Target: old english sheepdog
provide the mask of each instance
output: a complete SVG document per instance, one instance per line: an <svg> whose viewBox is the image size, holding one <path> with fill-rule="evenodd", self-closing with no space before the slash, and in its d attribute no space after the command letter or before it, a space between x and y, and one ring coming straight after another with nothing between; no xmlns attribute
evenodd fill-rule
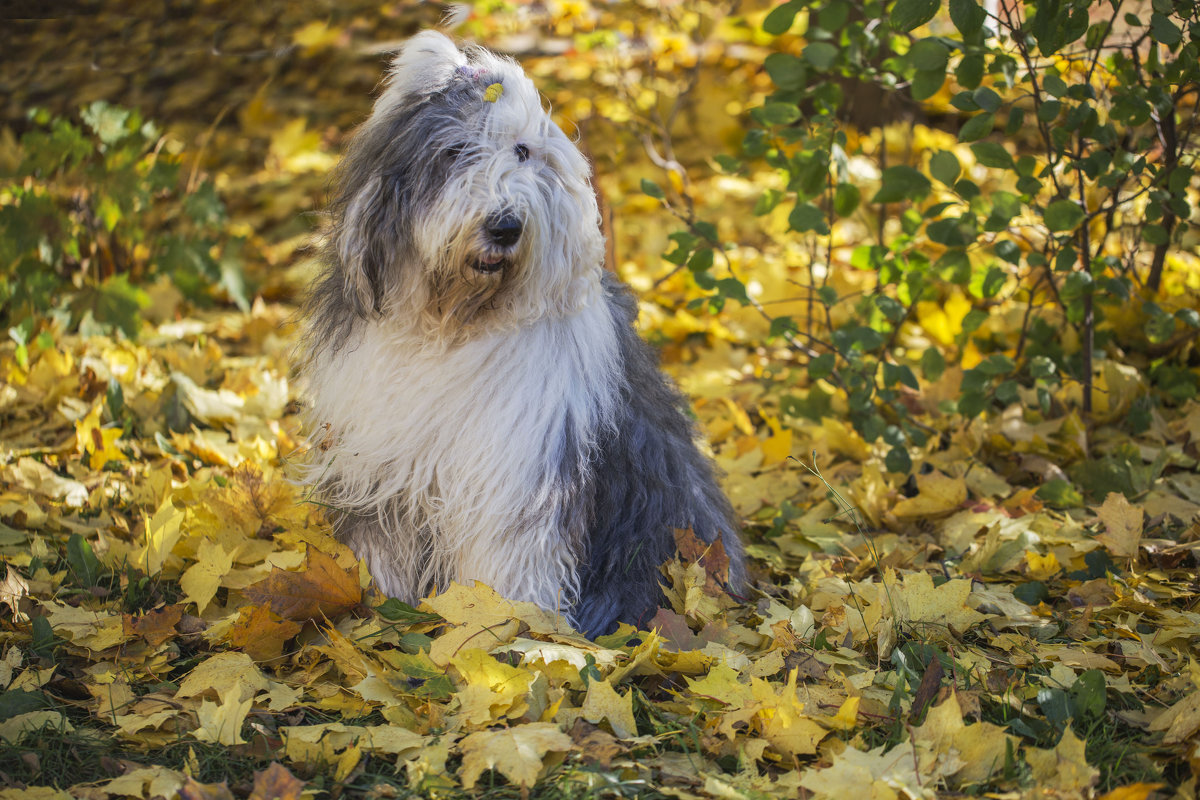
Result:
<svg viewBox="0 0 1200 800"><path fill-rule="evenodd" d="M372 114L354 137L335 176L324 267L304 310L303 364L312 448L305 478L334 510L338 535L362 557L381 591L410 603L453 581L481 580L505 596L564 613L578 630L595 635L611 631L619 621L646 624L660 601L660 567L674 552L674 529L690 528L705 542L721 541L730 560L729 585L737 593L745 577L744 555L733 513L683 411L683 398L658 369L655 356L634 330L635 304L628 290L603 268L604 248L588 162L544 111L538 91L514 61L475 47L460 49L441 33L424 32L410 39L394 62Z"/></svg>

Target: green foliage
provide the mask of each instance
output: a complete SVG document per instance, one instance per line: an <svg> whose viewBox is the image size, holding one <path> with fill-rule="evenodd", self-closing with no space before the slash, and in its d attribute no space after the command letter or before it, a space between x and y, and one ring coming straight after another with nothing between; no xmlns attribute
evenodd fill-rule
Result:
<svg viewBox="0 0 1200 800"><path fill-rule="evenodd" d="M97 101L81 111L81 125L37 110L31 113L32 128L21 139L21 159L15 175L0 180L0 322L23 351L40 321L50 317L67 329L104 332L118 331L135 338L141 326L141 314L150 301L143 286L165 276L193 303L210 304L217 287L241 307L249 308L238 255L241 242L225 232L226 210L211 181L201 181L191 190L182 189L181 160L152 123L143 121L138 113Z"/></svg>
<svg viewBox="0 0 1200 800"><path fill-rule="evenodd" d="M809 358L809 379L831 381L845 390L853 423L866 440L890 444L887 469L904 473L913 467L908 450L927 438L900 401L903 392L919 390L916 373L934 381L970 347L982 356L963 373L960 397L952 406L966 420L1013 403L1045 415L1063 386L1079 385L1083 413L1092 412L1093 383L1115 311L1139 310L1146 347L1196 327L1195 314L1167 312L1157 304L1168 249L1177 247L1192 226L1192 113L1200 83L1200 19L1195 2L1156 2L1148 23L1130 14L1119 17L1120 4L1081 1L1003 4L994 17L977 0L864 2L851 14L848 5L789 0L770 11L762 26L767 34L790 37L802 11L808 20L803 42L781 39L763 64L776 89L750 115L756 125L744 135L741 164L760 162L777 171L784 189L766 188L754 212L765 215L783 206L792 233L833 247L837 220L857 215L880 233L877 241L858 246L851 263L879 277L871 295L855 298L853 314L834 313L851 298L838 298L827 280L807 288L826 311L800 324L790 318L772 319L771 330ZM909 163L882 163L877 190L862 191L848 172L847 94L868 86L930 102L936 97L958 121L956 152L908 153ZM916 362L896 346L922 303L941 303L951 296L966 296L975 306L964 317L953 348L930 347ZM746 302L741 281L722 281L708 272L722 246L693 223L668 259L691 269L715 309L732 299ZM1011 298L1026 309L1016 341L995 340L983 325L990 302ZM1152 372L1162 400L1177 403L1196 395L1193 372L1164 360ZM1095 485L1133 490L1139 481L1094 478Z"/></svg>

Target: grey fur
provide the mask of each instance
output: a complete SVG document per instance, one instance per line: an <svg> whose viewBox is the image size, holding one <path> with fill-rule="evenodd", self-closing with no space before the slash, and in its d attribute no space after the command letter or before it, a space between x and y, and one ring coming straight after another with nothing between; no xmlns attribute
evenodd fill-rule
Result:
<svg viewBox="0 0 1200 800"><path fill-rule="evenodd" d="M564 423L560 440L544 442L546 450L559 456L553 494L544 508L530 509L531 519L553 514L556 529L577 558L579 591L568 614L578 629L595 636L611 631L619 621L646 626L661 599L659 566L674 554L674 529L691 528L705 542L721 541L730 560L729 590L740 594L746 578L744 553L734 512L718 485L711 462L695 445L696 430L684 411L685 400L658 367L656 355L632 327L637 310L631 294L612 274L603 274L604 299L619 336L620 402L614 419L593 445L574 440L573 426ZM322 255L325 266L305 305L307 366L318 353L337 358L342 348L353 348L359 328L375 317L396 312L388 301L406 281L416 280L417 247L412 226L454 172L473 168L470 137L456 142L452 133L474 127L466 116L485 106L479 97L490 79L472 75L405 97L387 114L371 121L356 135L333 178L336 187L329 209L331 231ZM338 534L362 557L389 551L389 524L417 531L403 559L404 580L414 598L434 589L439 578L422 567L430 562L435 537L399 496L367 515L335 510ZM521 212L511 208L491 209L484 219ZM331 487L318 478L318 486L330 494ZM533 220L523 219L528 238ZM487 413L486 399L481 399L480 413ZM497 551L512 544L497 540Z"/></svg>

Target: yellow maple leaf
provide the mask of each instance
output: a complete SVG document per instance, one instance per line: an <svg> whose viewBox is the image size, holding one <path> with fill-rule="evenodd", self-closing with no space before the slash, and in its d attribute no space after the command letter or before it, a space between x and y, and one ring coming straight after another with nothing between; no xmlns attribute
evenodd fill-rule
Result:
<svg viewBox="0 0 1200 800"><path fill-rule="evenodd" d="M1100 774L1099 770L1087 763L1085 756L1085 742L1076 736L1069 725L1054 749L1026 748L1025 757L1032 770L1033 777L1039 787L1058 791L1081 792L1095 784Z"/></svg>
<svg viewBox="0 0 1200 800"><path fill-rule="evenodd" d="M464 788L472 789L485 769L494 769L514 784L524 787L533 786L543 767L543 757L552 752L566 752L575 748L572 739L552 723L529 723L509 729L476 732L465 737L459 745L463 757L460 777Z"/></svg>
<svg viewBox="0 0 1200 800"><path fill-rule="evenodd" d="M133 561L150 576L158 575L181 536L181 527L186 512L175 507L169 495L163 501L153 516L143 515L144 523L144 542L142 547L134 553Z"/></svg>
<svg viewBox="0 0 1200 800"><path fill-rule="evenodd" d="M594 679L589 683L586 696L579 716L592 723L598 723L603 720L607 720L616 736L620 738L631 738L637 736L637 728L632 706L633 698L632 689L622 697L608 681Z"/></svg>
<svg viewBox="0 0 1200 800"><path fill-rule="evenodd" d="M498 101L503 94L504 88L502 83L492 83L486 87L483 98L485 102L494 103Z"/></svg>
<svg viewBox="0 0 1200 800"><path fill-rule="evenodd" d="M198 547L197 560L183 575L180 580L180 586L185 594L185 602L196 602L198 613L203 613L219 588L221 580L232 568L233 558L221 545L205 538Z"/></svg>
<svg viewBox="0 0 1200 800"><path fill-rule="evenodd" d="M126 459L125 453L114 445L124 431L119 427L103 428L100 422L102 404L96 404L88 414L75 422L77 449L79 453L88 455L88 467L93 470L98 470L111 461L122 461Z"/></svg>
<svg viewBox="0 0 1200 800"><path fill-rule="evenodd" d="M186 778L184 774L160 765L153 765L132 770L96 788L111 797L175 797L183 786Z"/></svg>
<svg viewBox="0 0 1200 800"><path fill-rule="evenodd" d="M1048 579L1059 572L1063 568L1052 550L1044 555L1031 550L1025 552L1025 560L1028 567L1030 577L1036 580L1043 581Z"/></svg>
<svg viewBox="0 0 1200 800"><path fill-rule="evenodd" d="M919 747L927 748L947 762L949 769L942 774L953 777L952 786L983 782L1004 767L1007 750L1011 743L1014 748L1020 740L1007 734L998 726L985 722L978 722L969 726L965 724L957 694L951 694L944 702L930 710L923 724L912 732L912 742Z"/></svg>
<svg viewBox="0 0 1200 800"><path fill-rule="evenodd" d="M764 419L772 432L772 435L760 441L760 447L763 453L763 467L782 462L791 454L793 435L792 429L784 429L775 417L764 415Z"/></svg>
<svg viewBox="0 0 1200 800"><path fill-rule="evenodd" d="M927 474L915 476L918 492L916 496L899 501L891 511L898 518L904 520L924 519L933 516L948 514L959 509L969 496L964 478L949 476L937 470Z"/></svg>
<svg viewBox="0 0 1200 800"><path fill-rule="evenodd" d="M269 688L269 681L250 657L246 653L231 651L212 656L193 669L182 681L175 696L182 698L199 696L212 692L221 698L232 697L240 700L249 698Z"/></svg>
<svg viewBox="0 0 1200 800"><path fill-rule="evenodd" d="M469 649L456 654L450 662L458 671L466 686L456 694L460 704L460 712L467 721L474 725L486 725L503 716L520 716L528 707L526 697L535 676L531 670L515 667L502 663L481 649Z"/></svg>
<svg viewBox="0 0 1200 800"><path fill-rule="evenodd" d="M1131 504L1123 494L1110 492L1101 506L1091 507L1105 527L1105 532L1095 537L1114 556L1120 558L1136 558L1143 531L1144 517L1143 507Z"/></svg>
<svg viewBox="0 0 1200 800"><path fill-rule="evenodd" d="M270 610L267 606L256 605L243 607L239 612L238 618L231 628L229 634L230 643L241 649L257 661L266 661L280 657L285 642L300 632L302 625L293 621L284 619Z"/></svg>
<svg viewBox="0 0 1200 800"><path fill-rule="evenodd" d="M128 639L124 631L124 620L121 614L109 614L57 603L53 601L43 600L42 605L52 629L58 634L65 636L72 644L92 650L104 650Z"/></svg>
<svg viewBox="0 0 1200 800"><path fill-rule="evenodd" d="M244 744L245 740L241 736L241 728L253 704L252 697L241 701L232 695L217 703L204 699L196 712L200 725L192 734L198 741L216 743L228 746Z"/></svg>
<svg viewBox="0 0 1200 800"><path fill-rule="evenodd" d="M890 569L885 577L884 586L880 588L880 601L886 608L891 607L897 621L920 626L924 635L936 637L948 633L947 628L952 628L960 634L988 617L967 605L971 592L971 581L967 579L954 579L935 587L931 575L923 572L905 574L902 583L897 584L894 573Z"/></svg>

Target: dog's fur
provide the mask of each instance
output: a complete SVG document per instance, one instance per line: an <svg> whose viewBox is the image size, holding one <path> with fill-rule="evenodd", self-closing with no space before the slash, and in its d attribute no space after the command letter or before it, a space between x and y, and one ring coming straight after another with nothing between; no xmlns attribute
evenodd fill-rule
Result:
<svg viewBox="0 0 1200 800"><path fill-rule="evenodd" d="M440 33L413 36L396 59L374 112L354 138L338 170L324 267L305 308L303 375L314 447L304 476L337 512L337 532L363 558L382 591L410 602L452 581L481 580L506 596L564 612L581 631L603 634L620 622L647 623L659 600L659 567L674 550L673 528L691 528L706 543L721 539L730 559L730 586L736 593L744 579L743 551L732 512L681 408L683 402L632 327L637 309L628 291L603 268L604 248L588 163L543 110L538 92L516 63L476 47L461 51Z"/></svg>

